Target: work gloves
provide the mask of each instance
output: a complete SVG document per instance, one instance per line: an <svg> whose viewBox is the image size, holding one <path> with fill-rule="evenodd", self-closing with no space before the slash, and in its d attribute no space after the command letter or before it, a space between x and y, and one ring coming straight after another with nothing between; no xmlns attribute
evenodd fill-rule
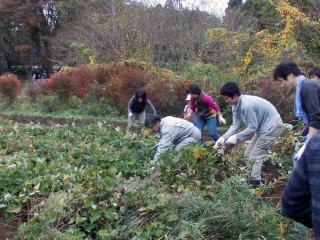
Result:
<svg viewBox="0 0 320 240"><path fill-rule="evenodd" d="M225 125L226 124L226 120L224 119L222 115L219 115L218 120L219 118L219 123Z"/></svg>
<svg viewBox="0 0 320 240"><path fill-rule="evenodd" d="M238 138L236 134L233 135L227 139L226 143L228 144L235 145L237 144Z"/></svg>
<svg viewBox="0 0 320 240"><path fill-rule="evenodd" d="M238 141L238 138L236 134L233 135L226 140L224 137L220 137L216 142L214 146L216 148L225 143L227 144L236 145Z"/></svg>
<svg viewBox="0 0 320 240"><path fill-rule="evenodd" d="M302 147L299 149L294 158L295 161L298 161L301 157L303 153L305 150L307 143L308 145L309 139L306 139L303 143Z"/></svg>
<svg viewBox="0 0 320 240"><path fill-rule="evenodd" d="M129 119L130 118L134 115L130 112L129 114L128 114Z"/></svg>
<svg viewBox="0 0 320 240"><path fill-rule="evenodd" d="M214 148L216 148L224 144L226 140L224 137L220 137L216 142L214 146Z"/></svg>

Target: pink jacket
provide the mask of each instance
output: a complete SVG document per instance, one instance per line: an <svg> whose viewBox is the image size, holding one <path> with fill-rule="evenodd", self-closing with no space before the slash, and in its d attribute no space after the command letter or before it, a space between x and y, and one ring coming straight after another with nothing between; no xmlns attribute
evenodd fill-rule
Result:
<svg viewBox="0 0 320 240"><path fill-rule="evenodd" d="M221 110L219 106L214 100L212 97L207 94L203 92L200 95L200 96L199 100L195 101L192 99L189 104L192 111L192 112L196 112L198 116L205 119L218 116L217 115L216 111L217 112Z"/></svg>

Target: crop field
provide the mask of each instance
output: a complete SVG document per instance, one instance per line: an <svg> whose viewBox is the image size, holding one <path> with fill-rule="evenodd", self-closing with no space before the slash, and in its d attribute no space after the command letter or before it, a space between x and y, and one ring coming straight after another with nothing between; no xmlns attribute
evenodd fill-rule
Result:
<svg viewBox="0 0 320 240"><path fill-rule="evenodd" d="M312 239L310 231L302 226L294 223L282 216L277 205L279 198L271 197L276 184L287 179L288 170L291 166L290 157L283 155L288 145L282 141L268 156L264 170L265 183L261 188L253 190L244 181L245 175L241 158L243 147L234 148L228 156L203 145L193 145L180 152L169 152L163 156L162 160L155 170L151 170L151 161L154 153L152 149L157 142L157 137L146 133L126 135L122 128L101 122L78 126L74 124L64 125L53 124L43 125L33 123L23 124L6 120L0 120L0 213L7 222L14 221L19 223L12 239L240 239Z"/></svg>

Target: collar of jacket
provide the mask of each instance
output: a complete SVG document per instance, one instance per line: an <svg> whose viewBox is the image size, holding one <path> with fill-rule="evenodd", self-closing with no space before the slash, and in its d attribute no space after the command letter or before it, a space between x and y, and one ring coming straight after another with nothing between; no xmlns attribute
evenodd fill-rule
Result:
<svg viewBox="0 0 320 240"><path fill-rule="evenodd" d="M234 105L233 106L233 112L236 112L238 109L239 107L240 109L243 94L241 94L238 99L237 103Z"/></svg>

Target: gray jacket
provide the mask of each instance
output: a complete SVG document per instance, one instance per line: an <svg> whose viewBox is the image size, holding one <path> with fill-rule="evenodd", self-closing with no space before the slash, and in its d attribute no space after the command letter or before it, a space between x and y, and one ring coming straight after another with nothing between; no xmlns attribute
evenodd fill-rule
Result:
<svg viewBox="0 0 320 240"><path fill-rule="evenodd" d="M237 134L238 140L243 141L251 137L252 135L265 133L277 123L282 123L281 118L276 108L268 101L262 98L256 96L246 95L241 95L236 105L232 105L233 121L232 125L229 129L223 136L226 139L235 134L239 131L242 122L246 127L245 129Z"/></svg>
<svg viewBox="0 0 320 240"><path fill-rule="evenodd" d="M161 138L157 146L157 151L154 157L154 162L158 161L161 154L166 152L172 145L177 145L183 141L185 141L190 138L195 138L189 142L200 142L201 138L201 133L199 129L193 124L188 121L178 118L169 116L161 119L160 126L160 131L159 133Z"/></svg>

